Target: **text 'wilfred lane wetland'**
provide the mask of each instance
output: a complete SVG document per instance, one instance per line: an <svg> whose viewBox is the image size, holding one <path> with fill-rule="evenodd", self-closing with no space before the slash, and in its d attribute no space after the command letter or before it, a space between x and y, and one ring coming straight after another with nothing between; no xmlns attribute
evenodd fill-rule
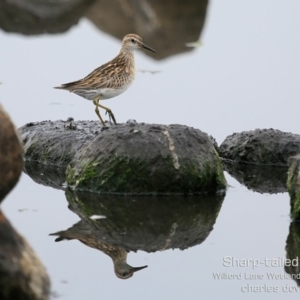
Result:
<svg viewBox="0 0 300 300"><path fill-rule="evenodd" d="M241 279L250 280L261 280L265 279L274 280L281 280L300 279L300 273L296 274L276 273L257 274L245 273L241 273L241 272L236 274L224 273L213 273L213 275L214 279L221 280L243 280Z"/></svg>

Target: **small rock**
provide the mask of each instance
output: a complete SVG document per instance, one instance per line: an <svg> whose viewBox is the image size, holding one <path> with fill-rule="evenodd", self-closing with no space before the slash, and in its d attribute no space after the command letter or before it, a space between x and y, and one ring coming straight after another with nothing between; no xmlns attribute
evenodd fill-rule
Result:
<svg viewBox="0 0 300 300"><path fill-rule="evenodd" d="M288 133L272 129L257 129L253 131L246 131L239 133L234 133L226 138L219 148L219 155L223 158L238 162L257 164L273 165L278 166L288 166L288 158L297 154L300 153L300 135L296 134Z"/></svg>

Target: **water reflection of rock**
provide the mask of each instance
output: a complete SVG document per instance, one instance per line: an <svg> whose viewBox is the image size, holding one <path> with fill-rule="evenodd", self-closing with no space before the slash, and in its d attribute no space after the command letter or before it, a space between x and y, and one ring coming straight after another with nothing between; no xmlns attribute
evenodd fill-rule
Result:
<svg viewBox="0 0 300 300"><path fill-rule="evenodd" d="M239 182L244 185L249 189L261 193L267 193L271 194L278 193L282 193L287 191L286 183L287 181L287 167L280 167L260 165L252 165L248 164L238 163L231 161L223 160L224 171L225 170L233 177Z"/></svg>
<svg viewBox="0 0 300 300"><path fill-rule="evenodd" d="M114 260L116 259L104 248L117 249L122 249L127 252L142 250L148 252L154 252L177 248L183 250L201 244L208 236L212 230L222 204L225 195L205 195L194 197L171 196L153 197L155 196L132 197L112 196L87 193L75 193L67 189L66 196L69 203L69 208L81 218L81 221L77 223L67 230L57 233L61 237L58 239L77 239L89 246L97 249L108 255ZM122 268L126 262L126 257L123 261ZM100 215L99 219L94 217Z"/></svg>
<svg viewBox="0 0 300 300"><path fill-rule="evenodd" d="M58 33L66 31L73 25L78 23L79 19L84 16L91 20L100 30L118 38L122 39L125 34L132 33L136 33L142 36L145 41L153 46L159 52L152 58L161 59L179 53L188 51L192 49L185 46L185 43L198 40L204 24L208 0L201 0L197 1L191 0L179 1L181 0L167 1L139 0L88 0L52 1L47 0L39 1L35 0L11 1L0 0L0 28L8 32L16 32L28 35L50 33Z"/></svg>
<svg viewBox="0 0 300 300"><path fill-rule="evenodd" d="M291 264L285 266L285 272L290 275L292 279L296 282L299 287L300 285L300 223L296 222L292 222L290 225L289 235L288 236L286 244L286 259L291 260Z"/></svg>
<svg viewBox="0 0 300 300"><path fill-rule="evenodd" d="M35 162L32 162L28 161L30 162L25 162L23 171L28 175L30 176L32 180L39 184L40 184L58 189L64 189L65 177L65 168L56 166L47 165L47 166L43 164Z"/></svg>

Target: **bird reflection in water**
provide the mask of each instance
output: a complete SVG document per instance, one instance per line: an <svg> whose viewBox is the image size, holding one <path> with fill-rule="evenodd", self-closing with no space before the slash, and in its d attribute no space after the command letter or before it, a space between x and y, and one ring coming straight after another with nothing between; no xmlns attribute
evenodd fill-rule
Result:
<svg viewBox="0 0 300 300"><path fill-rule="evenodd" d="M127 256L128 252L123 248L105 242L98 237L96 233L91 230L90 225L82 221L80 221L69 228L69 229L50 234L52 236L59 236L54 240L57 242L64 240L69 240L76 239L88 246L101 251L107 255L112 259L114 266L114 270L117 277L121 279L127 279L133 276L134 272L141 270L148 266L137 267L133 267L127 264Z"/></svg>

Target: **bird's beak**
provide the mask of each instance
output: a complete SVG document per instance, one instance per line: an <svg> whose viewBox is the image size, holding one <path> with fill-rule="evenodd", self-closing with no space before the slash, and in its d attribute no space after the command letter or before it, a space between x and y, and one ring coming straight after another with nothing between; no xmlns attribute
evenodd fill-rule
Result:
<svg viewBox="0 0 300 300"><path fill-rule="evenodd" d="M141 43L142 48L146 49L152 52L156 53L156 51L155 50L148 46L143 43Z"/></svg>
<svg viewBox="0 0 300 300"><path fill-rule="evenodd" d="M133 267L133 271L135 272L143 269L148 267L147 264L146 266L138 267Z"/></svg>

